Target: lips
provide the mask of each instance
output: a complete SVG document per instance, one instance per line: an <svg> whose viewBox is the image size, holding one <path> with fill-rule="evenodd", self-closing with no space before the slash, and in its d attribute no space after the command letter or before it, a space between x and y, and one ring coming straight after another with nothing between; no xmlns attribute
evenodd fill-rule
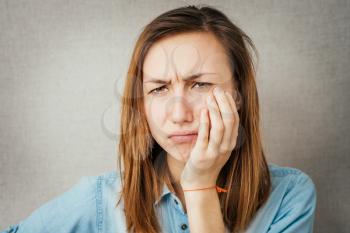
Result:
<svg viewBox="0 0 350 233"><path fill-rule="evenodd" d="M191 142L196 139L198 135L197 131L183 131L181 132L176 132L170 135L169 137L173 142L178 143L186 143Z"/></svg>

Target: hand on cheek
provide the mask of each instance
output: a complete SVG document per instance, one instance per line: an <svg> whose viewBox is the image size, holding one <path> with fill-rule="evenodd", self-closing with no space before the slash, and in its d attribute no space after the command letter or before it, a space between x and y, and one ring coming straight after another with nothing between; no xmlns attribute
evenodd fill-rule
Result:
<svg viewBox="0 0 350 233"><path fill-rule="evenodd" d="M239 118L235 103L231 94L225 92L220 88L215 88L214 93L215 94L209 93L207 101L207 107L201 112L199 129L196 143L191 152L189 159L188 159L181 176L181 182L184 188L184 186L192 186L190 188L199 188L210 185L216 185L216 180L221 169L224 166L236 144L238 134Z"/></svg>

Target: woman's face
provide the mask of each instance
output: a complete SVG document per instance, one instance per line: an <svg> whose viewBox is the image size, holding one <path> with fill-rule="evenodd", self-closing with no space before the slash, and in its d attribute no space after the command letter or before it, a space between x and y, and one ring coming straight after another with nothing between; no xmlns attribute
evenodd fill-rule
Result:
<svg viewBox="0 0 350 233"><path fill-rule="evenodd" d="M152 136L163 149L176 160L186 162L196 141L196 136L181 138L171 138L170 136L175 133L198 132L200 117L200 110L206 106L206 97L211 92L214 87L218 86L232 94L234 89L234 85L228 59L222 46L218 40L210 33L196 32L191 32L168 37L156 42L150 49L146 56L143 68L143 83L144 105L146 117Z"/></svg>

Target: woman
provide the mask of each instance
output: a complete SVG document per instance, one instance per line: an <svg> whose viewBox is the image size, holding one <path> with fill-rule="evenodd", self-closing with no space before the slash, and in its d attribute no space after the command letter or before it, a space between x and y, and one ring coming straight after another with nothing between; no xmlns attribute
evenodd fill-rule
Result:
<svg viewBox="0 0 350 233"><path fill-rule="evenodd" d="M157 17L145 27L137 42L132 56L124 91L121 116L121 136L119 144L119 172L112 171L95 177L85 177L68 191L35 211L25 220L8 228L7 232L145 232L149 233L160 232L312 232L316 200L316 192L314 184L308 175L298 169L267 164L263 150L260 133L259 106L252 52L256 50L250 38L221 12L211 7L187 6L166 12Z"/></svg>

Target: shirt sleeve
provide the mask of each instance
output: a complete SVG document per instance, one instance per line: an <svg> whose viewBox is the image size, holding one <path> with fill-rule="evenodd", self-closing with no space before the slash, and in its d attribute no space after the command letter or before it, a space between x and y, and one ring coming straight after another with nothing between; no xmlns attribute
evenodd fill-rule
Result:
<svg viewBox="0 0 350 233"><path fill-rule="evenodd" d="M294 184L290 190L286 193L283 199L280 207L277 213L275 218L269 228L268 233L313 233L313 227L314 217L316 206L316 201L317 197L315 185L309 176L305 173L301 172L295 180Z"/></svg>
<svg viewBox="0 0 350 233"><path fill-rule="evenodd" d="M76 184L67 191L46 203L31 213L28 217L16 224L10 226L0 233L46 233L53 232L57 233L70 232L95 232L96 227L96 221L93 221L96 213L96 191L94 181L88 177L82 177L77 184Z"/></svg>

